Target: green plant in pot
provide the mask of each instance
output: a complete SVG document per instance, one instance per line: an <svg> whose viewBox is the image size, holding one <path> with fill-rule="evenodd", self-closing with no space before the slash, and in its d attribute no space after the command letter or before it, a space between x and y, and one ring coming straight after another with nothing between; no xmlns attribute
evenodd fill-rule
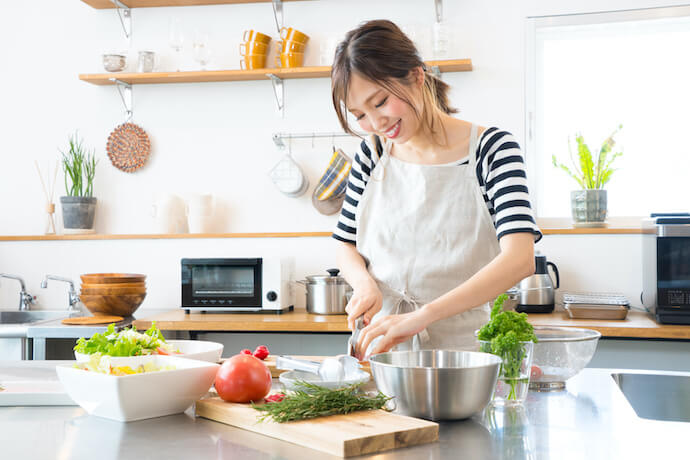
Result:
<svg viewBox="0 0 690 460"><path fill-rule="evenodd" d="M95 150L87 150L76 133L69 138L69 147L66 151L60 150L62 166L64 174L66 196L60 197L63 220L64 233L93 233L97 199L93 195L93 183L97 162L95 155Z"/></svg>
<svg viewBox="0 0 690 460"><path fill-rule="evenodd" d="M603 226L607 216L607 191L603 188L609 181L614 171L612 165L615 160L622 155L622 151L613 153L615 142L614 136L623 128L620 124L603 142L598 153L594 156L580 133L574 135L577 146L577 158L573 155L570 140L568 142L570 157L572 164L572 169L557 160L556 156L552 155L553 166L564 171L578 183L582 190L571 191L571 209L574 226Z"/></svg>

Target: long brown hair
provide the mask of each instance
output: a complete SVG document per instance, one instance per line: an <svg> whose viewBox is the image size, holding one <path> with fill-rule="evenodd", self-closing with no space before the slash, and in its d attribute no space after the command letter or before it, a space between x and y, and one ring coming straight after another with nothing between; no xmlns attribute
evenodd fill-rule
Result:
<svg viewBox="0 0 690 460"><path fill-rule="evenodd" d="M426 131L430 133L435 140L437 136L445 137L440 121L440 112L450 114L458 111L449 105L448 94L449 86L428 71L413 42L393 22L386 20L373 20L364 23L347 33L343 41L337 46L331 73L332 91L332 101L340 123L346 132L354 134L347 121L347 109L345 105L351 76L355 73L364 78L383 87L412 107L417 118L421 120ZM424 68L423 103L422 114L418 111L402 88L414 84L418 67Z"/></svg>

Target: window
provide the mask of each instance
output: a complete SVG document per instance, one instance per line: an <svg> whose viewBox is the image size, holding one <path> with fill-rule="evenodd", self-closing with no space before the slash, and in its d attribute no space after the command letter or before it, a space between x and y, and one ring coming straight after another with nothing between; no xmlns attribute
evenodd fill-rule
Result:
<svg viewBox="0 0 690 460"><path fill-rule="evenodd" d="M526 103L526 152L530 173L530 184L537 216L542 218L570 216L570 191L579 188L577 183L552 165L552 154L572 167L567 145L569 137L575 154L574 133L582 133L594 155L606 137L621 123L624 127L616 136L616 151L622 148L624 154L614 162L615 171L607 186L609 216L643 216L653 212L690 211L690 143L686 133L690 132L690 7L672 7L605 13L529 18L527 30Z"/></svg>

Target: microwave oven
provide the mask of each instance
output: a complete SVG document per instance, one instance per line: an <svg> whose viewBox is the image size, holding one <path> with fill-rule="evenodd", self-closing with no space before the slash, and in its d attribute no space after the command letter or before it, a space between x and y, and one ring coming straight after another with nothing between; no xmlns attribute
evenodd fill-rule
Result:
<svg viewBox="0 0 690 460"><path fill-rule="evenodd" d="M182 307L188 314L192 311L205 312L265 312L280 313L293 309L292 278L292 260L275 257L261 257L259 258L182 258L181 263L181 287Z"/></svg>
<svg viewBox="0 0 690 460"><path fill-rule="evenodd" d="M641 298L643 306L654 315L657 322L668 324L690 324L690 213L675 213L673 214L652 214L650 218L643 220L642 238L643 242L643 290Z"/></svg>

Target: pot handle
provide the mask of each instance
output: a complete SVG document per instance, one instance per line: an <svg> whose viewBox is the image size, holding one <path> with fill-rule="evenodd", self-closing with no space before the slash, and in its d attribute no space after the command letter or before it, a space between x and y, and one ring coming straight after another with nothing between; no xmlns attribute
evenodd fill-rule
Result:
<svg viewBox="0 0 690 460"><path fill-rule="evenodd" d="M556 285L554 289L558 289L560 285L560 281L559 274L558 270L555 264L551 262L547 262L547 266L550 266L554 272L556 276Z"/></svg>
<svg viewBox="0 0 690 460"><path fill-rule="evenodd" d="M308 281L306 280L296 280L295 282L299 284L301 284L306 287L308 285Z"/></svg>

